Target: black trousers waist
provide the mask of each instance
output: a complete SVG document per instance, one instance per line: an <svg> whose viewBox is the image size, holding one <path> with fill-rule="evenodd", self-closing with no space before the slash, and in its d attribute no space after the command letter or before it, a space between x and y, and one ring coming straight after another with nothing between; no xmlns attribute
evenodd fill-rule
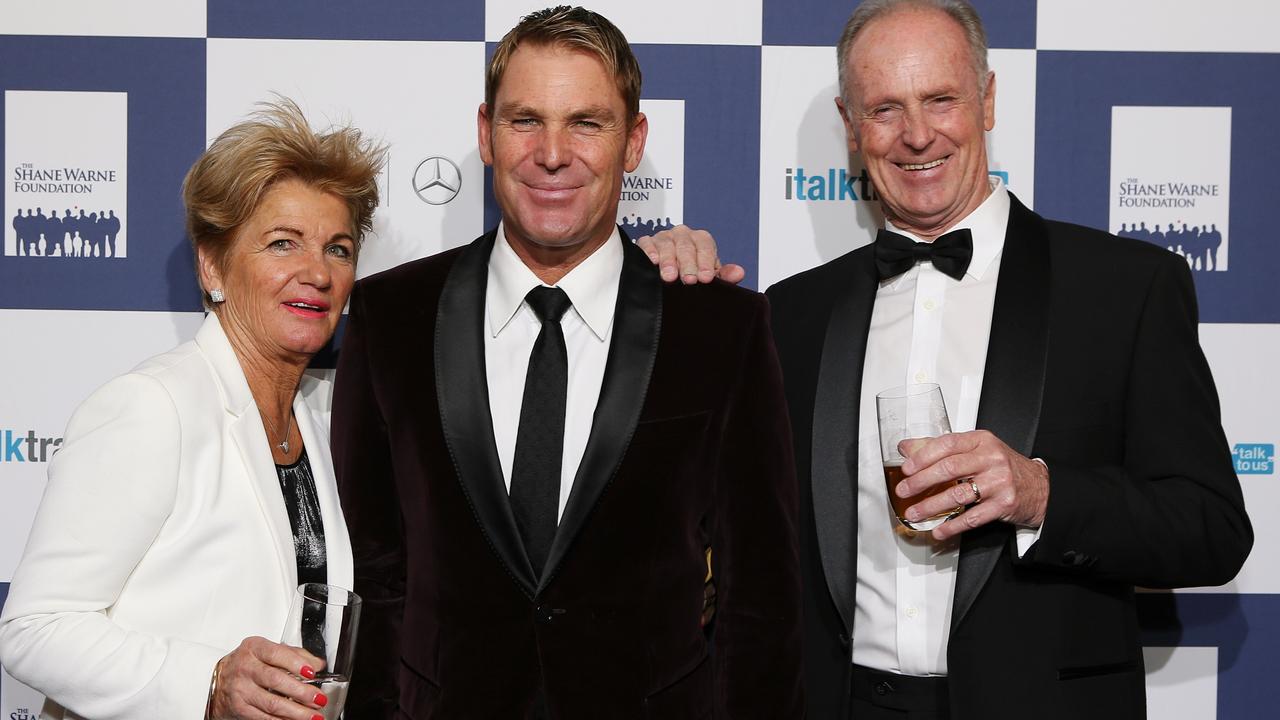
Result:
<svg viewBox="0 0 1280 720"><path fill-rule="evenodd" d="M941 717L946 717L949 704L948 679L944 677L920 677L903 675L869 668L855 664L852 671L851 690L853 697L879 707L905 711L919 711L936 713Z"/></svg>

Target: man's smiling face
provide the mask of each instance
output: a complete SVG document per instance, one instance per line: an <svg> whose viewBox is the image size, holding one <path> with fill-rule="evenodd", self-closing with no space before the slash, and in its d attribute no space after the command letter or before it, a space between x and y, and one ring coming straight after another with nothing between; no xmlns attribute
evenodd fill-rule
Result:
<svg viewBox="0 0 1280 720"><path fill-rule="evenodd" d="M995 77L989 75L986 92L982 91L963 27L939 10L909 8L872 20L857 35L847 56L845 102L837 99L851 151L859 152L879 194L886 217L897 226L928 239L934 238L976 209L990 193L984 133L994 126Z"/></svg>

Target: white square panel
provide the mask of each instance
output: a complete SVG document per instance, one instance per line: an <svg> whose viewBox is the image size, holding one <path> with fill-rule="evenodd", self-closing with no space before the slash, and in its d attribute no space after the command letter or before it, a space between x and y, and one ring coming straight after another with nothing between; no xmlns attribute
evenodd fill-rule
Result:
<svg viewBox="0 0 1280 720"><path fill-rule="evenodd" d="M35 35L154 37L204 37L206 33L206 0L46 0L0 0L0 34Z"/></svg>
<svg viewBox="0 0 1280 720"><path fill-rule="evenodd" d="M1280 414L1276 413L1275 400L1280 397L1280 379L1276 378L1275 368L1280 367L1280 326L1264 324L1202 324L1200 328L1200 341L1213 373L1222 409L1224 431L1231 448L1252 448L1262 445L1280 445ZM1280 483L1271 461L1272 472L1239 475L1247 507L1250 512L1255 538L1254 549L1237 578L1225 586L1193 589L1184 592L1203 592L1280 593L1280 568L1269 549L1280 547L1280 527L1265 514L1265 509L1280 506Z"/></svg>
<svg viewBox="0 0 1280 720"><path fill-rule="evenodd" d="M1194 0L1039 0L1037 16L1037 47L1041 50L1077 50L1203 52L1280 52L1280 36L1276 32L1278 17L1276 4L1268 0L1217 0L1210 2ZM1105 82L1099 78L1090 82Z"/></svg>
<svg viewBox="0 0 1280 720"><path fill-rule="evenodd" d="M0 310L0 323L9 338L39 338L39 342L10 344L17 352L6 352L0 379L0 397L3 401L0 423L0 515L0 581L8 583L17 564L46 483L48 462L57 448L70 415L92 391L114 377L130 370L144 359L167 350L193 337L204 317L202 313Z"/></svg>
<svg viewBox="0 0 1280 720"><path fill-rule="evenodd" d="M859 158L848 153L844 129L834 102L838 90L834 47L764 46L762 54L759 285L762 289L781 279L833 259L872 240L882 221L877 203L868 200L869 179L865 179ZM990 170L1003 176L1022 202L1034 205L1035 50L992 50L988 60L996 75L996 126L987 138Z"/></svg>
<svg viewBox="0 0 1280 720"><path fill-rule="evenodd" d="M391 42L312 40L209 39L208 44L207 136L211 139L253 111L254 105L278 93L297 101L315 129L348 122L389 145L389 162L380 184L381 204L375 212L374 231L362 249L358 275L364 276L471 241L483 232L483 167L476 144L476 114L483 97L484 45L479 42Z"/></svg>
<svg viewBox="0 0 1280 720"><path fill-rule="evenodd" d="M1147 717L1160 720L1215 720L1217 716L1218 652L1216 647L1188 647L1149 647L1143 649L1146 674Z"/></svg>
<svg viewBox="0 0 1280 720"><path fill-rule="evenodd" d="M763 13L761 0L649 0L642 2L619 0L600 0L589 5L589 9L604 15L620 29L630 43L757 45L762 42L762 23ZM524 0L486 0L485 39L496 43L526 15L554 4Z"/></svg>

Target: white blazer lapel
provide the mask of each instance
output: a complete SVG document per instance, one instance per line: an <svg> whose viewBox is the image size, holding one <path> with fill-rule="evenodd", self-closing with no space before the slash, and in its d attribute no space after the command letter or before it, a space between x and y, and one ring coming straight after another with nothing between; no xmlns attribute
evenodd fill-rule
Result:
<svg viewBox="0 0 1280 720"><path fill-rule="evenodd" d="M296 557L291 526L261 418L238 360L215 315L211 312L197 333L196 342L212 368L223 396L225 410L230 416L226 432L236 447L245 471L246 478L254 490L265 522L274 540L274 548L280 567L280 586L284 597L290 600L297 585Z"/></svg>

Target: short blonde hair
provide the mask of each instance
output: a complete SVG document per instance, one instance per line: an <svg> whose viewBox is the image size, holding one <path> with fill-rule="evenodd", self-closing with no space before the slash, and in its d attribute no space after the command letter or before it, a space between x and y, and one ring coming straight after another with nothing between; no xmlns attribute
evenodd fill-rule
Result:
<svg viewBox="0 0 1280 720"><path fill-rule="evenodd" d="M333 128L321 133L313 131L298 106L286 97L260 104L250 118L224 131L195 162L184 179L182 193L186 214L186 229L199 263L200 250L222 267L236 230L250 218L273 183L289 178L297 179L322 192L331 193L342 199L348 208L357 246L371 229L374 210L378 204L377 176L385 160L385 147L364 138L358 129L348 126Z"/></svg>
<svg viewBox="0 0 1280 720"><path fill-rule="evenodd" d="M595 55L614 78L627 109L628 121L635 119L639 113L642 76L639 64L622 32L604 16L581 7L557 6L532 13L524 17L499 43L487 67L485 87L485 101L492 114L496 93L511 56L521 44L560 47Z"/></svg>

